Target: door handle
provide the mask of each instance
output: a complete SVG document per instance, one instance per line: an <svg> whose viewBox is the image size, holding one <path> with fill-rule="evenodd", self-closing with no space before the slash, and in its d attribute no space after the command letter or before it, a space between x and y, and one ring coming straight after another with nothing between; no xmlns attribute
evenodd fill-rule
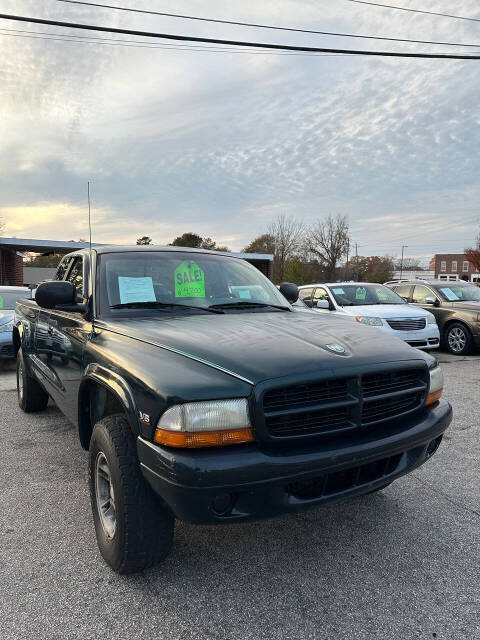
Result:
<svg viewBox="0 0 480 640"><path fill-rule="evenodd" d="M52 336L54 331L52 326L49 326L47 330L48 335L51 336Z"/></svg>

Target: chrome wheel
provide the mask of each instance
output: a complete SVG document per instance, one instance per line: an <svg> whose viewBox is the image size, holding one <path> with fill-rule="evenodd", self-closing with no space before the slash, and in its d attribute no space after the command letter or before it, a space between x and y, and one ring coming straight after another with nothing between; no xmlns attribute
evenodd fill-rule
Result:
<svg viewBox="0 0 480 640"><path fill-rule="evenodd" d="M467 341L467 336L464 330L459 327L454 327L449 331L448 336L448 344L452 352L458 353L462 352L465 348Z"/></svg>
<svg viewBox="0 0 480 640"><path fill-rule="evenodd" d="M17 384L18 396L21 403L23 400L24 391L23 374L23 364L21 360L20 360L18 365L17 374Z"/></svg>
<svg viewBox="0 0 480 640"><path fill-rule="evenodd" d="M109 466L105 456L101 451L97 455L95 469L95 486L96 504L100 520L104 531L108 538L114 538L116 527L116 516L114 494Z"/></svg>

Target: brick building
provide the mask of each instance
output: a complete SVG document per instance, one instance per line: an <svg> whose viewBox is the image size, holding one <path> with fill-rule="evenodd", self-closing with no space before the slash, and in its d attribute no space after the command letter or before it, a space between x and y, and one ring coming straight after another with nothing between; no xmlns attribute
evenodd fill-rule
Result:
<svg viewBox="0 0 480 640"><path fill-rule="evenodd" d="M469 262L464 254L435 254L430 263L430 269L434 270L435 274L435 279L453 281L458 280L463 276L468 276L468 280L471 282L478 279L479 275L475 270L473 265Z"/></svg>
<svg viewBox="0 0 480 640"><path fill-rule="evenodd" d="M15 251L0 249L0 284L13 286L22 285L23 283L23 255Z"/></svg>

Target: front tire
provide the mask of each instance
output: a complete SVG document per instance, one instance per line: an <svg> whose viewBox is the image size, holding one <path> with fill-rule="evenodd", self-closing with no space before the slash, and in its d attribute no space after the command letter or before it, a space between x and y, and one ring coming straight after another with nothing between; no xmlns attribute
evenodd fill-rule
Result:
<svg viewBox="0 0 480 640"><path fill-rule="evenodd" d="M173 538L174 517L168 509L161 504L142 475L136 451L136 443L128 423L123 415L114 415L103 419L95 425L90 442L89 455L89 474L91 503L98 546L103 559L118 573L125 574L143 570L164 559L169 553Z"/></svg>
<svg viewBox="0 0 480 640"><path fill-rule="evenodd" d="M473 341L471 334L467 327L461 323L453 323L448 326L445 332L445 345L449 352L455 355L467 355L472 351Z"/></svg>
<svg viewBox="0 0 480 640"><path fill-rule="evenodd" d="M19 349L17 356L17 368L16 370L18 402L21 409L27 413L39 411L45 409L48 403L49 396L36 380L32 376L28 374L25 364L22 349Z"/></svg>

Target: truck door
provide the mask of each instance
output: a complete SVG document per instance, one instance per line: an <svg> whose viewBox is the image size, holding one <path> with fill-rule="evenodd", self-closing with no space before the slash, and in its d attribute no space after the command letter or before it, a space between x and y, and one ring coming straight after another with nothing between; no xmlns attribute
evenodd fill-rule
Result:
<svg viewBox="0 0 480 640"><path fill-rule="evenodd" d="M77 396L83 369L83 355L85 345L91 334L92 324L79 312L69 312L54 309L50 312L48 329L51 336L51 360L50 365L54 374L55 388L52 394L62 410L74 423L77 419ZM76 289L77 302L81 303L86 301L87 295L84 290L84 272L85 266L83 256L75 256L65 279L73 283Z"/></svg>
<svg viewBox="0 0 480 640"><path fill-rule="evenodd" d="M52 367L53 355L55 348L54 342L55 338L50 321L50 310L38 308L34 331L34 351L30 356L35 368L35 372L45 387L48 393L54 397L58 387L58 383L54 367ZM72 261L72 257L64 257L58 266L55 278L57 280L63 280Z"/></svg>

